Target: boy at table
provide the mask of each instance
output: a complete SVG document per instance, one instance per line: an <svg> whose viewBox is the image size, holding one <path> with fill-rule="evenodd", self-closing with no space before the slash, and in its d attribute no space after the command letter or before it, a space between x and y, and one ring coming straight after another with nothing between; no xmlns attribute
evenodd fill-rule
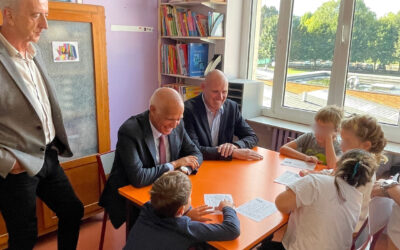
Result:
<svg viewBox="0 0 400 250"><path fill-rule="evenodd" d="M340 145L336 139L337 134L339 131L341 121L343 117L343 110L335 105L330 105L322 108L317 112L314 119L315 121L313 128L314 132L305 133L297 139L287 143L280 148L280 153L287 156L304 161L324 164L330 169L335 168L337 159L336 156L341 155Z"/></svg>
<svg viewBox="0 0 400 250"><path fill-rule="evenodd" d="M192 246L208 241L225 241L232 240L238 237L240 233L240 227L238 218L231 202L227 201L222 201L217 208L223 212L223 222L219 224L208 224L196 221L192 221L189 217L184 215L191 209L191 193L192 189L191 182L187 175L177 171L173 172L167 172L155 181L150 192L151 200L144 205L138 219L129 234L124 250L137 249L187 249ZM208 209L211 207L203 207Z"/></svg>

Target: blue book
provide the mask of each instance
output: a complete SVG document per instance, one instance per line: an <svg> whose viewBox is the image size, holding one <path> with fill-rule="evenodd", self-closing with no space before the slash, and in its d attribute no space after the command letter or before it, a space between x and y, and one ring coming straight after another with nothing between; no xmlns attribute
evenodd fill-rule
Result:
<svg viewBox="0 0 400 250"><path fill-rule="evenodd" d="M208 44L200 43L188 43L188 62L189 66L188 75L191 76L201 77L204 76L204 72L208 64Z"/></svg>

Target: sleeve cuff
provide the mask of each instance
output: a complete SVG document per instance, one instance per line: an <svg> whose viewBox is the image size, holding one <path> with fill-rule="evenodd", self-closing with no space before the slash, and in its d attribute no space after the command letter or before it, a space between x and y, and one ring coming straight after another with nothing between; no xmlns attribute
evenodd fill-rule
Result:
<svg viewBox="0 0 400 250"><path fill-rule="evenodd" d="M241 141L237 141L232 143L233 144L239 148L245 148L246 147L244 143Z"/></svg>
<svg viewBox="0 0 400 250"><path fill-rule="evenodd" d="M7 151L6 154L7 152L10 156L11 157L7 157L3 159L2 164L4 164L3 170L2 168L0 171L0 176L4 178L5 179L9 173L10 172L11 172L17 160L13 157Z"/></svg>
<svg viewBox="0 0 400 250"><path fill-rule="evenodd" d="M174 166L170 163L166 163L166 165L169 169L169 171L174 171Z"/></svg>

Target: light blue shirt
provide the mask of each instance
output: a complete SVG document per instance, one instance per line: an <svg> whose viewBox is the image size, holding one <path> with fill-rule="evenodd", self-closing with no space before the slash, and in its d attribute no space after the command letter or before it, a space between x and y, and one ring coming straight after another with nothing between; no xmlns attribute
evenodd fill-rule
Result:
<svg viewBox="0 0 400 250"><path fill-rule="evenodd" d="M214 147L218 146L218 139L221 117L223 113L223 105L220 107L218 111L214 114L208 107L204 99L204 95L202 93L202 99L206 109L207 117L210 130L211 131L212 145Z"/></svg>

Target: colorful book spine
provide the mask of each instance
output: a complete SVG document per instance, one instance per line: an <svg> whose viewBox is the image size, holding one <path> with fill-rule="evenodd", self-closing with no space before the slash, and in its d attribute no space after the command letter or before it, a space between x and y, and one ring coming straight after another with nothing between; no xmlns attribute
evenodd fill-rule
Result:
<svg viewBox="0 0 400 250"><path fill-rule="evenodd" d="M170 84L165 84L162 86L175 89L182 97L183 101L185 101L197 96L198 95L202 92L202 90L200 86L187 85L183 84L176 83L172 83Z"/></svg>
<svg viewBox="0 0 400 250"><path fill-rule="evenodd" d="M217 16L215 15L221 13L214 13L210 12L207 16L200 14L195 13L197 12L180 7L177 8L174 6L165 5L160 8L161 22L161 34L164 36L209 36L214 27L215 19Z"/></svg>
<svg viewBox="0 0 400 250"><path fill-rule="evenodd" d="M189 43L188 46L188 59L189 67L188 74L189 76L200 77L204 76L204 72L208 64L208 44L198 43Z"/></svg>

